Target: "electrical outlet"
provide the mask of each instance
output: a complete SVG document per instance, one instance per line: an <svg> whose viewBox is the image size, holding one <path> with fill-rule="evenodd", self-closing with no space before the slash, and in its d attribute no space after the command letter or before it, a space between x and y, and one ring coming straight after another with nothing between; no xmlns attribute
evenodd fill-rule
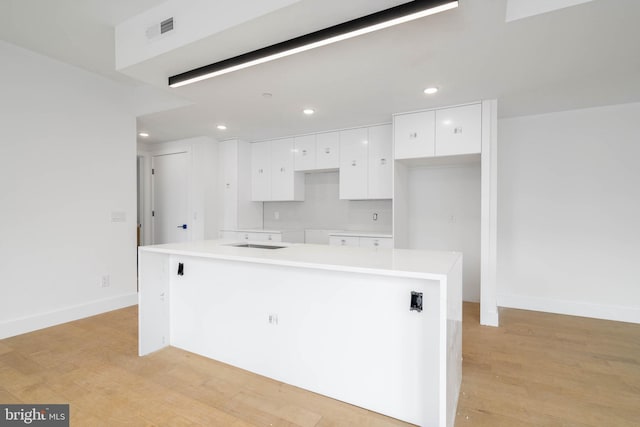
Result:
<svg viewBox="0 0 640 427"><path fill-rule="evenodd" d="M274 325L278 325L278 315L274 313L270 313L268 317L268 323Z"/></svg>
<svg viewBox="0 0 640 427"><path fill-rule="evenodd" d="M105 288L110 286L110 276L108 275L103 275L101 278L101 287Z"/></svg>

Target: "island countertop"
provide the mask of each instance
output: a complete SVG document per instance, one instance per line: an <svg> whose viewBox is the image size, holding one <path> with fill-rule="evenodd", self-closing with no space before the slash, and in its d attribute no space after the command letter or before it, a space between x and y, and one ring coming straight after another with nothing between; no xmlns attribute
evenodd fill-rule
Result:
<svg viewBox="0 0 640 427"><path fill-rule="evenodd" d="M235 247L230 245L244 243L252 243L263 246L266 242L242 242L226 239L220 239L139 247L140 251L247 262L329 270L363 273L411 278L432 279L443 279L463 255L458 252L353 247L290 243L278 243L273 245L285 247L277 249L268 249L245 247Z"/></svg>

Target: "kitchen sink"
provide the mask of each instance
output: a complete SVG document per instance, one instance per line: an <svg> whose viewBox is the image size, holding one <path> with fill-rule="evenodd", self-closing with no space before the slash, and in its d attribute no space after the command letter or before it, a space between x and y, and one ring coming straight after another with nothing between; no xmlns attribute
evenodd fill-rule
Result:
<svg viewBox="0 0 640 427"><path fill-rule="evenodd" d="M287 247L285 246L281 246L264 244L246 243L236 243L232 244L228 244L227 246L240 247L252 248L265 249L279 249Z"/></svg>

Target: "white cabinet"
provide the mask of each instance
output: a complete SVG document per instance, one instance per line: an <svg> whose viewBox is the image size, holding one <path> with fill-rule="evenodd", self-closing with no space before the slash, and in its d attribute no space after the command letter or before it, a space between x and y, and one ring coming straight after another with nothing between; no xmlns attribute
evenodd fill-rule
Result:
<svg viewBox="0 0 640 427"><path fill-rule="evenodd" d="M294 172L294 138L288 138L252 144L252 201L285 201L304 200L304 174Z"/></svg>
<svg viewBox="0 0 640 427"><path fill-rule="evenodd" d="M260 201L271 200L271 173L270 150L270 145L267 141L266 143L253 143L251 146L251 156L252 160L251 164L252 190L252 201Z"/></svg>
<svg viewBox="0 0 640 427"><path fill-rule="evenodd" d="M366 235L362 235L347 233L338 233L329 236L329 245L340 246L365 247L376 248L393 248L393 241L392 237L385 237Z"/></svg>
<svg viewBox="0 0 640 427"><path fill-rule="evenodd" d="M393 248L393 242L392 238L367 237L359 237L359 247L388 248Z"/></svg>
<svg viewBox="0 0 640 427"><path fill-rule="evenodd" d="M426 157L431 157L435 155L435 111L424 111L420 112L398 115L394 117L394 137L395 159L404 159Z"/></svg>
<svg viewBox="0 0 640 427"><path fill-rule="evenodd" d="M329 169L335 169L339 167L339 132L327 132L316 135L316 169L320 170Z"/></svg>
<svg viewBox="0 0 640 427"><path fill-rule="evenodd" d="M262 225L263 208L262 204L251 201L251 148L249 143L238 140L228 140L220 143L219 170L219 179L222 208L221 229L232 230L241 227L258 227Z"/></svg>
<svg viewBox="0 0 640 427"><path fill-rule="evenodd" d="M295 138L295 171L310 171L336 169L339 167L339 132L328 132L326 133L300 136Z"/></svg>
<svg viewBox="0 0 640 427"><path fill-rule="evenodd" d="M394 158L398 160L439 156L448 156L466 154L476 154L481 152L481 103L428 111L394 115Z"/></svg>
<svg viewBox="0 0 640 427"><path fill-rule="evenodd" d="M392 136L390 124L365 128L351 129L340 132L340 199L356 200L361 199L388 199L392 197L391 143Z"/></svg>
<svg viewBox="0 0 640 427"><path fill-rule="evenodd" d="M316 168L316 135L304 135L306 136L295 137L294 163L296 171L301 171L312 170Z"/></svg>
<svg viewBox="0 0 640 427"><path fill-rule="evenodd" d="M481 103L472 105L436 110L436 156L481 153Z"/></svg>
<svg viewBox="0 0 640 427"><path fill-rule="evenodd" d="M368 129L369 136L368 151L368 198L373 199L392 199L392 130L390 125L373 126Z"/></svg>
<svg viewBox="0 0 640 427"><path fill-rule="evenodd" d="M368 128L359 128L342 131L340 133L340 170L339 191L340 199L364 199L368 198Z"/></svg>
<svg viewBox="0 0 640 427"><path fill-rule="evenodd" d="M241 240L250 241L257 241L278 242L282 242L282 232L261 232L251 231L247 232L239 231L238 236Z"/></svg>
<svg viewBox="0 0 640 427"><path fill-rule="evenodd" d="M358 237L348 236L330 236L329 239L329 243L330 245L339 246L352 246L356 247L359 246L359 239Z"/></svg>

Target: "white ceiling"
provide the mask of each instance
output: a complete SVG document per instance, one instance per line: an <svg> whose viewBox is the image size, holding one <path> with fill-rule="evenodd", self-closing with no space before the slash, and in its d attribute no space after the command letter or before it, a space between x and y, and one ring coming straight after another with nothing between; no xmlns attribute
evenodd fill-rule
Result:
<svg viewBox="0 0 640 427"><path fill-rule="evenodd" d="M124 70L128 75L157 88L157 93L185 99L180 108L139 116L138 126L152 134L151 141L163 141L208 134L219 139L234 137L254 140L390 121L392 113L448 105L497 97L500 117L533 114L601 105L640 101L639 0L599 0L511 22L505 23L506 0L461 0L458 9L181 88L167 89L167 76L404 2L383 0L303 0L291 6ZM121 81L130 81L114 71L113 25L162 2L157 0L55 0L0 0L0 38ZM421 91L432 84L441 88L438 94L427 98ZM307 118L300 111L307 106L316 109L316 115ZM228 131L215 130L217 123L226 123ZM274 94L268 99L261 96L265 91Z"/></svg>

